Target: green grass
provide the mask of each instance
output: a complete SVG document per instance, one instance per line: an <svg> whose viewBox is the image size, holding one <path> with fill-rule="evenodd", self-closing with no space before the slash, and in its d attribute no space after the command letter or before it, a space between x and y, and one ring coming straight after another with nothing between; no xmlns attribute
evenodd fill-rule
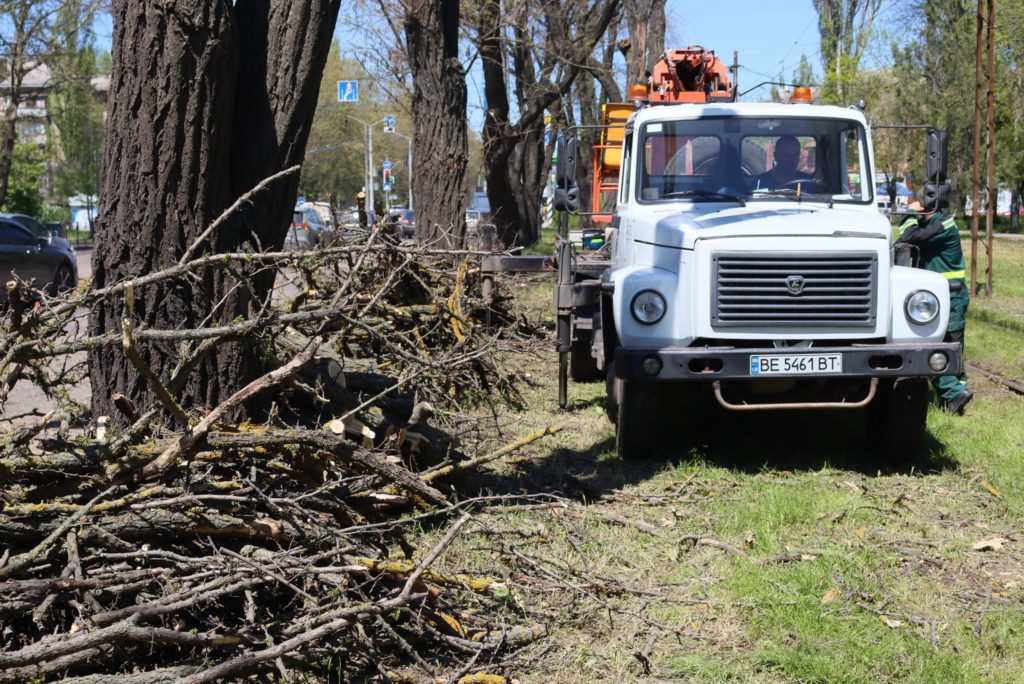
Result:
<svg viewBox="0 0 1024 684"><path fill-rule="evenodd" d="M546 624L550 635L530 650L530 665L512 673L522 682L928 682L1024 682L1024 548L1020 533L1024 503L1024 399L978 377L970 378L976 397L964 418L930 410L926 451L907 468L881 462L865 442L859 416L850 411L787 416L727 415L717 418L707 443L675 445L669 436L669 449L651 461L623 462L613 453L613 428L603 413L604 383L569 385L569 411L557 409L555 358L549 343L534 356L514 358L515 368L533 383L522 388L528 411L502 417L502 434L493 436L495 446L554 422L564 430L524 449L477 481L481 491L558 495L564 503L550 508L510 508L480 514L478 521L495 532L468 531L449 552L454 566L507 577L516 601L494 620ZM997 242L995 297L974 296L967 331L967 359L1024 381L1021 334L1011 321L1024 321L1024 243ZM535 279L519 290L534 311L548 313L551 284ZM495 548L495 539L506 540L548 572ZM996 537L1007 539L1001 551L974 551L975 542ZM635 653L645 654L653 670L647 675ZM681 412L679 423L694 419Z"/></svg>
<svg viewBox="0 0 1024 684"><path fill-rule="evenodd" d="M540 256L549 256L554 254L554 250L556 229L553 227L549 228L542 228L540 232L540 237L537 242L523 250L523 255Z"/></svg>

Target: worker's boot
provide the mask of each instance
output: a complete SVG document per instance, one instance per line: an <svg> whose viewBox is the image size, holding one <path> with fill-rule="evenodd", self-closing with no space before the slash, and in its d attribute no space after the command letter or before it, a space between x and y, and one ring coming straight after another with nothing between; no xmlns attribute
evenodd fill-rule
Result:
<svg viewBox="0 0 1024 684"><path fill-rule="evenodd" d="M965 389L944 404L944 410L948 413L959 415L963 415L966 406L973 398L973 392L967 389Z"/></svg>

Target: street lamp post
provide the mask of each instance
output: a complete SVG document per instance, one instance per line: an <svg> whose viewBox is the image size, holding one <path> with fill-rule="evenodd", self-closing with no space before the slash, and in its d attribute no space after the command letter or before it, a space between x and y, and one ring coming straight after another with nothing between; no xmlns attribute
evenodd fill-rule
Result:
<svg viewBox="0 0 1024 684"><path fill-rule="evenodd" d="M374 179L373 154L373 144L372 131L373 127L384 122L384 119L373 122L367 122L351 115L345 115L349 118L363 125L364 129L364 137L366 150L365 161L366 203L366 208L370 210L374 210L374 192L373 183Z"/></svg>

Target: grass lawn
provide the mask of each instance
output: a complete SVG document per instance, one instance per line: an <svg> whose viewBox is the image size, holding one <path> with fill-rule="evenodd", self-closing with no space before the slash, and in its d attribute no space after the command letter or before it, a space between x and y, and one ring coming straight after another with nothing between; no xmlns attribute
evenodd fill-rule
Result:
<svg viewBox="0 0 1024 684"><path fill-rule="evenodd" d="M613 451L613 428L603 413L604 383L570 385L569 411L557 409L556 359L550 339L535 355L513 360L523 382L526 411L501 416L494 447L553 423L564 430L527 447L474 483L482 492L530 497L480 512L449 553L458 567L504 578L511 589L501 609L513 620L545 627L547 636L526 648L526 665L513 673L521 682L1021 682L1024 676L1024 399L980 377L970 379L977 396L963 418L931 410L926 450L906 467L882 462L865 442L860 416L851 411L766 415L717 414L698 440L677 444L668 425L665 455L645 462L622 462ZM1021 328L1024 324L1024 242L997 241L995 297L974 297L967 330L967 359L1024 381ZM551 329L549 280L535 276L502 284ZM680 413L680 425L693 418Z"/></svg>

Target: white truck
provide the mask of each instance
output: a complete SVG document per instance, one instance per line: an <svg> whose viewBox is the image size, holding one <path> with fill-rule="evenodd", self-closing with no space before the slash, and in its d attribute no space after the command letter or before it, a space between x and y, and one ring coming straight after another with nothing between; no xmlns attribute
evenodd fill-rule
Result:
<svg viewBox="0 0 1024 684"><path fill-rule="evenodd" d="M959 345L943 342L949 313L949 283L939 274L895 264L889 219L876 208L871 130L862 109L810 104L712 102L641 106L624 123L609 237L610 261L586 258L563 244L559 254L559 283L555 293L563 383L566 373L579 380L606 377L609 415L616 425L616 447L623 458L643 457L658 445L660 408L677 407L675 421L687 421L679 401L715 402L731 411L858 409L865 413L867 434L890 458L911 457L924 433L929 395L928 377L956 372L961 362ZM944 152L928 163L938 183L945 180Z"/></svg>

